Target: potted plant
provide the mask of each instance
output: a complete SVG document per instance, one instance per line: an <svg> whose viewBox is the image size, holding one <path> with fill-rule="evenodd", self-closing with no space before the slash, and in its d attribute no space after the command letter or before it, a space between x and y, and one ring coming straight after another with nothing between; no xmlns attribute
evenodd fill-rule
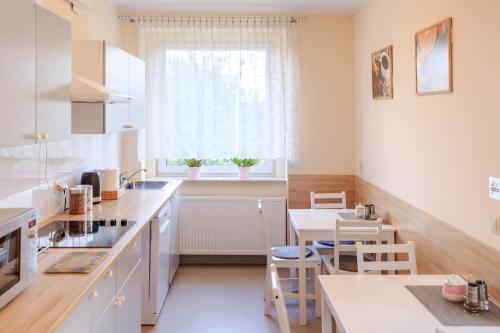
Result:
<svg viewBox="0 0 500 333"><path fill-rule="evenodd" d="M239 169L239 173L240 179L248 179L250 170L250 167L254 166L258 161L259 160L250 158L246 159L232 158L231 160Z"/></svg>
<svg viewBox="0 0 500 333"><path fill-rule="evenodd" d="M186 165L189 169L189 179L199 179L200 177L200 169L204 162L204 160L200 159L201 160L197 159L191 158L193 159L185 159L185 161L184 161Z"/></svg>

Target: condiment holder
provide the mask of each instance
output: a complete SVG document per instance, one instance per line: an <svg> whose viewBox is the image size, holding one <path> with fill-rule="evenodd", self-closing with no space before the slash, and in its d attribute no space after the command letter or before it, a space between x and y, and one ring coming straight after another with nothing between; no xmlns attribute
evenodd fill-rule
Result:
<svg viewBox="0 0 500 333"><path fill-rule="evenodd" d="M471 281L471 277L469 277L469 281L467 285L465 296L464 305L465 310L473 314L480 314L484 312L489 310L489 301L486 281L482 280Z"/></svg>

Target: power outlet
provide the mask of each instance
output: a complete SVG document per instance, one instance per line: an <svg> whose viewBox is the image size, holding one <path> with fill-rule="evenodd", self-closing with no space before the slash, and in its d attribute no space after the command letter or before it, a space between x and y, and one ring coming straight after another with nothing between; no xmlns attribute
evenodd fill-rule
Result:
<svg viewBox="0 0 500 333"><path fill-rule="evenodd" d="M493 232L500 235L500 217L492 214L490 217L490 225Z"/></svg>
<svg viewBox="0 0 500 333"><path fill-rule="evenodd" d="M62 192L63 192L69 188L68 184L61 180L56 180L54 183L54 191L56 194Z"/></svg>

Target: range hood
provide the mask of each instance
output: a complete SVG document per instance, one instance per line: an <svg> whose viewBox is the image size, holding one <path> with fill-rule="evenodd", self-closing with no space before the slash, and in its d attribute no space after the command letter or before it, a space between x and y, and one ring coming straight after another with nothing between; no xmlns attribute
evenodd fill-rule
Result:
<svg viewBox="0 0 500 333"><path fill-rule="evenodd" d="M101 84L75 74L73 74L71 88L72 102L85 103L129 103L132 101L133 97L121 94L110 89Z"/></svg>

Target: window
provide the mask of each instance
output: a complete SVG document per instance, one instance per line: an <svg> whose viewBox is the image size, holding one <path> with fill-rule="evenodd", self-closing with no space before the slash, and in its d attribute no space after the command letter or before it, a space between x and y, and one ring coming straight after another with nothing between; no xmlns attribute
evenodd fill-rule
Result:
<svg viewBox="0 0 500 333"><path fill-rule="evenodd" d="M236 174L238 170L228 162L232 158L255 158L262 162L251 169L254 174L275 175L276 161L284 161L289 142L290 112L294 107L294 65L289 37L291 24L284 21L228 21L223 23L203 20L174 20L167 23L143 23L140 30L141 52L146 61L147 102L146 123L146 152L148 159L155 158L159 174L185 174L185 167L179 162L189 158L206 159L207 163L202 170L204 175Z"/></svg>

